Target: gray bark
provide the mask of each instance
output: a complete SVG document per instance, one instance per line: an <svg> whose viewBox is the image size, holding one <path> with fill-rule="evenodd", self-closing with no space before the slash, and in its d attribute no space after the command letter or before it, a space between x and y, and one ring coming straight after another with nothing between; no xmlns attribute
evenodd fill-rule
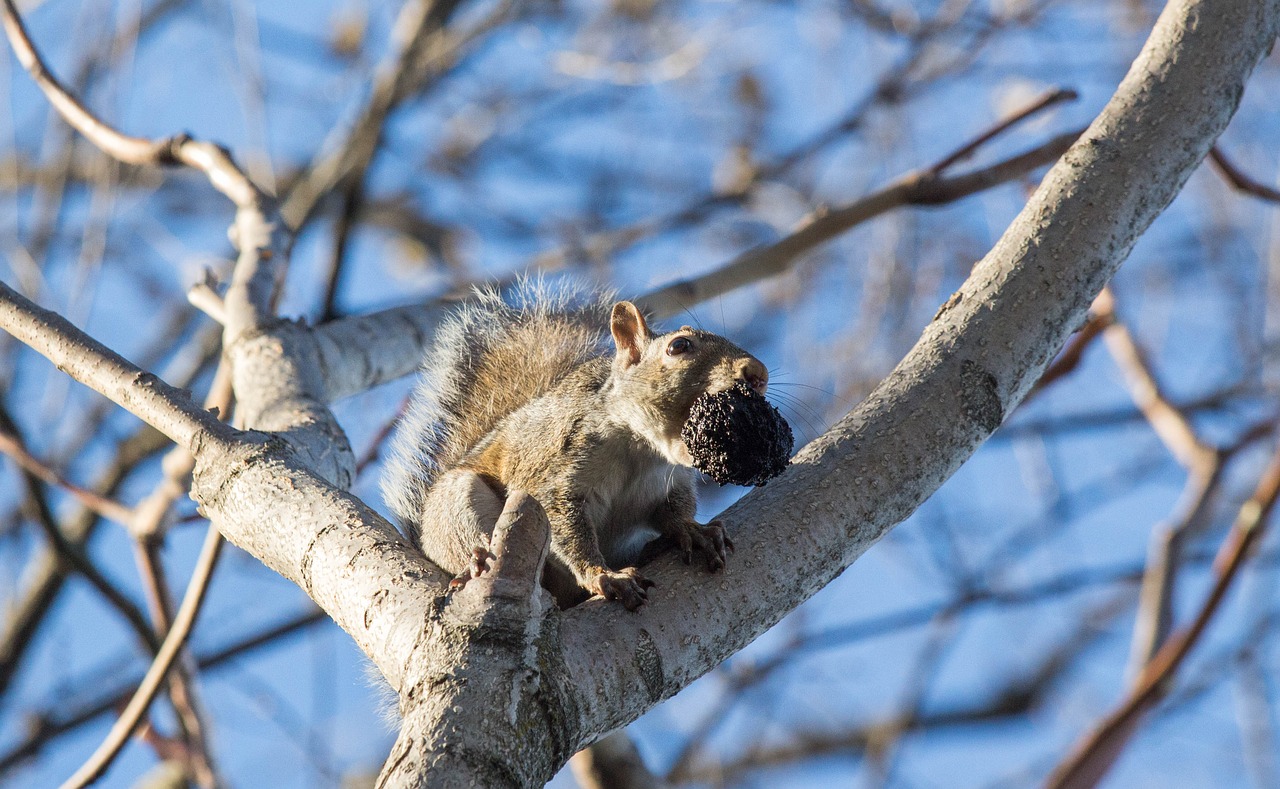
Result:
<svg viewBox="0 0 1280 789"><path fill-rule="evenodd" d="M124 405L191 449L197 461L192 493L229 539L302 587L373 659L400 694L403 729L380 780L382 785L534 785L549 779L575 751L626 724L714 667L821 588L928 497L1002 423L1085 315L1088 306L1140 236L1178 191L1231 117L1251 71L1273 42L1280 20L1280 0L1173 0L1119 89L1089 129L1048 174L1028 205L925 331L917 345L866 401L798 455L790 471L723 513L738 548L727 571L714 577L665 557L644 570L659 585L637 614L597 599L563 613L550 606L537 581L545 548L545 520L535 504L514 495L503 518L495 572L446 597L446 579L367 506L343 491L351 477L350 449L324 403L401 368L430 327L429 318L416 317L413 339L379 338L394 354L358 353L295 324L228 325L227 340L244 425L277 433L277 438L231 430L99 346L85 345L73 328L37 318L10 293L0 292L0 324L49 355L60 367ZM344 324L367 334L370 322Z"/></svg>
<svg viewBox="0 0 1280 789"><path fill-rule="evenodd" d="M1001 424L1087 313L1088 306L1152 221L1174 197L1233 115L1249 74L1273 43L1280 20L1280 3L1243 0L1224 2L1171 2L1116 94L1082 137L1050 172L1017 219L930 325L912 351L866 401L798 455L792 470L723 513L739 547L727 572L713 580L667 557L645 569L657 585L649 605L635 615L598 599L547 619L558 639L545 638L545 664L567 673L574 704L555 699L558 711L574 710L562 734L577 737L562 756L629 722L733 654L840 573L935 490Z"/></svg>

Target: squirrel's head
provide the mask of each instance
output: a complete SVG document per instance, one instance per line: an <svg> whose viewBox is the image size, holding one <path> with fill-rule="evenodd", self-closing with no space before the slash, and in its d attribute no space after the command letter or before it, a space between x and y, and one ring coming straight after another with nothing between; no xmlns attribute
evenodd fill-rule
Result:
<svg viewBox="0 0 1280 789"><path fill-rule="evenodd" d="M696 399L704 394L724 391L743 381L762 395L768 386L768 369L751 354L719 335L684 326L676 331L655 335L634 303L623 301L614 305L611 318L611 331L616 347L612 377L618 394L629 409L628 420L632 426L651 440L674 462L691 465L693 460L680 438L680 432Z"/></svg>

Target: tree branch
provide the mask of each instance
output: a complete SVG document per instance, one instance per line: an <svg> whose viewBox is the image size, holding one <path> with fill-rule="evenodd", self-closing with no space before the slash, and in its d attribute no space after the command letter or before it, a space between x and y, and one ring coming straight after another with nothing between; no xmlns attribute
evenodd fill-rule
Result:
<svg viewBox="0 0 1280 789"><path fill-rule="evenodd" d="M208 532L185 596L175 616L173 626L169 631L160 649L138 688L102 743L90 758L63 784L62 789L79 789L97 780L106 769L135 730L164 681L178 656L201 608L212 572L217 563L223 541L215 525L210 525Z"/></svg>
<svg viewBox="0 0 1280 789"><path fill-rule="evenodd" d="M1249 176L1241 170L1224 154L1219 146L1214 146L1210 151L1210 159L1230 185L1237 190L1269 202L1280 203L1280 191L1267 186Z"/></svg>
<svg viewBox="0 0 1280 789"><path fill-rule="evenodd" d="M1276 2L1203 2L1185 0L1169 3L1133 67L1099 117L1048 174L1026 207L902 362L865 402L796 456L792 468L721 515L733 533L740 558L713 589L666 557L645 569L661 591L639 617L591 601L566 612L563 631L571 685L591 686L601 702L586 700L588 718L602 721L599 732L626 724L739 649L841 571L930 494L1012 410L1085 315L1090 304L1145 229L1172 199L1232 116L1249 73L1273 42L1280 16Z"/></svg>
<svg viewBox="0 0 1280 789"><path fill-rule="evenodd" d="M1191 623L1169 638L1145 666L1125 699L1075 746L1068 758L1056 767L1045 785L1054 789L1089 789L1100 781L1119 757L1146 715L1169 691L1171 681L1189 652L1197 643L1215 614L1249 554L1266 529L1268 517L1280 494L1280 449L1273 455L1252 496L1241 508L1215 562L1214 582L1206 598Z"/></svg>
<svg viewBox="0 0 1280 789"><path fill-rule="evenodd" d="M807 252L864 222L899 207L941 205L1001 184L1057 160L1082 133L1073 131L1061 135L1029 151L978 170L955 176L940 175L942 161L924 170L906 174L882 189L844 206L824 212L800 229L776 242L746 252L713 271L701 276L667 285L639 299L645 308L660 316L676 315L692 304L711 299L758 280L780 274Z"/></svg>

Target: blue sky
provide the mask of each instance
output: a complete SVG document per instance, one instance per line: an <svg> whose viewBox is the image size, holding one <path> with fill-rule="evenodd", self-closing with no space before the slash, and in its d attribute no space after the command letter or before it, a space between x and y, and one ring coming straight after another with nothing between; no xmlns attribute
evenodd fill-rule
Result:
<svg viewBox="0 0 1280 789"><path fill-rule="evenodd" d="M353 233L337 308L351 314L438 295L461 278L506 275L546 252L577 248L594 233L670 216L712 194L732 170L735 145L766 171L866 104L858 122L760 183L751 196L578 265L575 273L634 293L712 268L753 245L778 239L819 206L842 204L943 155L1048 88L1069 86L1081 95L983 148L975 163L990 162L1089 122L1122 77L1149 30L1152 4L1007 2L889 4L889 27L836 2L662 4L645 20L624 22L591 2L534 11L481 38L446 79L393 115L364 190L379 205L429 219L444 229L444 251L372 218ZM1031 785L1123 691L1135 586L1114 580L1142 566L1152 528L1172 512L1185 476L1133 408L1117 367L1095 346L1075 373L1027 405L924 507L822 593L718 671L644 717L631 730L654 767L666 770L735 674L792 642L904 612L940 611L973 589L1026 590L1059 578L1092 578L1072 591L1021 604L980 605L803 652L733 705L711 739L709 758L728 760L809 734L838 732L912 708L924 716L967 707L1035 666L1060 642L1089 643L1029 716L940 728L904 738L880 767L846 754L757 774L743 785L806 786L818 780L911 786ZM135 135L183 131L228 145L260 180L281 182L337 142L367 97L370 74L386 52L395 3L237 2L185 4L100 68L88 91L91 106ZM935 209L895 212L847 233L784 276L691 308L692 321L730 335L765 361L799 440L811 440L882 378L1023 204L1033 178ZM1206 166L1140 243L1114 283L1120 310L1175 403L1219 398L1191 412L1198 432L1225 445L1274 408L1276 207L1236 194ZM194 352L165 350L199 331L169 324L206 266L225 271L230 207L194 174L112 175L68 189L40 266L37 296L106 343L167 377L181 374ZM390 744L355 646L326 624L202 675L217 762L232 786L327 786L379 764ZM1275 580L1269 539L1189 665L1168 709L1153 719L1114 771L1113 786L1258 786L1257 766L1241 765L1253 698L1273 699ZM0 752L20 740L29 711L74 703L141 671L136 646L117 618L78 580L69 584L0 709ZM96 399L31 354L0 343L6 398L36 455L57 460L73 480L91 481L136 420L117 411L90 431ZM308 608L303 594L234 548L223 561L192 645L197 656ZM62 76L153 3L48 0L27 13L33 37ZM0 62L0 160L62 162L62 130L11 56ZM1260 68L1222 144L1258 180L1276 183L1280 113L1272 101L1280 72L1275 55ZM1210 553L1265 460L1265 441L1234 459L1176 604L1180 620L1200 601ZM12 285L31 281L20 250L37 248L52 191L0 189L0 277ZM315 317L332 248L335 210L328 204L298 238L280 312ZM53 744L14 776L18 785L49 786L70 774L106 732L106 717ZM401 381L335 405L359 456L395 413L411 382ZM40 538L32 525L9 515L0 544L0 599L16 599ZM110 579L139 594L128 535L106 523L90 549ZM204 528L195 522L176 525L164 550L173 585L183 588ZM961 25L915 52L903 29L962 7ZM102 785L129 786L156 761L146 746L130 745ZM343 57L328 45L337 26L364 24L359 54ZM21 491L13 465L0 461L0 514L12 513ZM116 498L133 504L156 484L154 461L129 480ZM744 491L709 487L702 496L708 518ZM354 490L378 507L376 463ZM496 4L465 5L456 24L478 24ZM986 35L984 18L1027 15ZM896 86L894 101L873 98L885 82ZM75 503L54 493L60 516Z"/></svg>

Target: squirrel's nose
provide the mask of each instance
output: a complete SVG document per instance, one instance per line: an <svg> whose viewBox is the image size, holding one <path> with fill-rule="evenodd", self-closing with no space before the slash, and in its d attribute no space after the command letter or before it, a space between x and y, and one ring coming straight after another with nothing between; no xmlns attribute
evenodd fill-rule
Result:
<svg viewBox="0 0 1280 789"><path fill-rule="evenodd" d="M737 377L746 381L750 387L759 394L764 395L768 384L768 372L764 365L757 359L749 357L737 361Z"/></svg>

